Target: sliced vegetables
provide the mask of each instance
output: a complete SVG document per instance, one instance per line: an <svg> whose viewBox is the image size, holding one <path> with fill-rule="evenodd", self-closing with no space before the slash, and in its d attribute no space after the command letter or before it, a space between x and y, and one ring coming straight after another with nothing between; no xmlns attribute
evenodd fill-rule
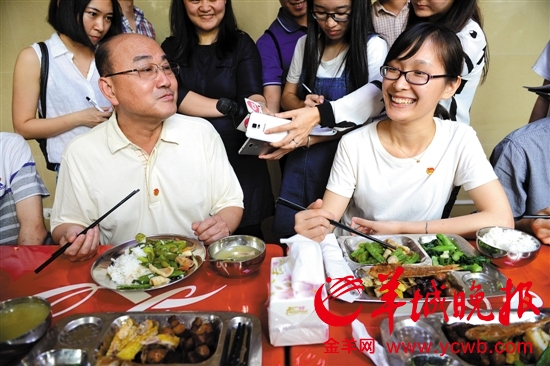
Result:
<svg viewBox="0 0 550 366"><path fill-rule="evenodd" d="M411 251L408 247L401 245L392 240L391 244L398 248L395 250L388 249L375 242L363 242L359 243L356 249L349 255L351 259L361 264L371 264L373 265L381 263L392 263L411 264L419 262L420 256L416 253Z"/></svg>

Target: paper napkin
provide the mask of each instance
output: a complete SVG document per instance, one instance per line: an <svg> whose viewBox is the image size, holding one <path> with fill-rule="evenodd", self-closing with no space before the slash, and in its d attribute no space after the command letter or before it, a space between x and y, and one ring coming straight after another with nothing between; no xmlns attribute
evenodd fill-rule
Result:
<svg viewBox="0 0 550 366"><path fill-rule="evenodd" d="M357 349L362 350L362 353L369 357L375 365L380 366L390 366L389 360L387 352L384 347L370 336L363 323L357 319L352 322L352 336L356 343ZM375 341L373 346L374 352L367 352L361 345L361 340Z"/></svg>

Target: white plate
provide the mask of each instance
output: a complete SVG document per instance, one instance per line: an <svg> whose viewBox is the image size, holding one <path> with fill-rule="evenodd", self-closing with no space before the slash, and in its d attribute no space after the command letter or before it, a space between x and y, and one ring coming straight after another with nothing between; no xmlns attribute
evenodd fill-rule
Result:
<svg viewBox="0 0 550 366"><path fill-rule="evenodd" d="M113 282L107 272L107 267L113 263L111 259L115 259L122 255L127 248L132 248L138 245L137 240L132 240L114 247L103 253L94 263L91 268L91 275L94 281L100 286L114 290L121 291L147 291L159 289L171 285L189 277L191 275L198 270L203 263L206 256L206 251L204 245L198 240L175 234L159 234L161 235L147 236L147 238L154 239L168 239L185 240L195 244L195 248L193 251L194 256L199 257L198 266L194 267L183 276L172 279L171 282L161 286L153 287L146 289L135 289L123 290L117 289L117 284Z"/></svg>

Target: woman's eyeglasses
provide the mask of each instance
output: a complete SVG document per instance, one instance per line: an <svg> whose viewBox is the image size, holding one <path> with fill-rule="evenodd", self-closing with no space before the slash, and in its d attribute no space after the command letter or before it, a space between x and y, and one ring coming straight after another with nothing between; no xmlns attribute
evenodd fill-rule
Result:
<svg viewBox="0 0 550 366"><path fill-rule="evenodd" d="M351 13L332 13L313 11L312 14L313 18L317 20L325 21L330 17L336 22L345 22L349 20L350 14Z"/></svg>
<svg viewBox="0 0 550 366"><path fill-rule="evenodd" d="M449 75L444 74L440 75L432 75L422 71L413 70L409 71L403 71L397 68L389 66L383 66L380 68L381 76L384 78L390 80L397 80L403 75L405 76L405 80L411 84L418 85L423 85L427 84L430 80L434 78L449 77L454 77Z"/></svg>
<svg viewBox="0 0 550 366"><path fill-rule="evenodd" d="M104 76L107 77L135 72L137 72L139 77L143 79L154 79L157 75L159 70L162 70L164 74L168 76L173 74L177 75L180 67L177 63L170 62L162 65L151 63L138 68L119 72L109 74Z"/></svg>

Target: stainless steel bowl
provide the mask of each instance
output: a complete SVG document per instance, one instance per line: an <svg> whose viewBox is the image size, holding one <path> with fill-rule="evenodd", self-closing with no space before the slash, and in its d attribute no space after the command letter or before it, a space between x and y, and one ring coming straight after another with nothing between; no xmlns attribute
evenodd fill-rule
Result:
<svg viewBox="0 0 550 366"><path fill-rule="evenodd" d="M541 243L536 237L511 228L500 228L505 231L518 232L525 236L530 238L536 245L536 249L531 251L509 251L501 249L487 243L483 239L484 235L488 233L489 230L497 227L488 227L478 230L476 236L476 247L482 254L489 258L494 265L501 268L521 267L527 265L535 259L540 251Z"/></svg>
<svg viewBox="0 0 550 366"><path fill-rule="evenodd" d="M41 338L46 334L50 327L52 320L52 315L51 306L49 302L42 298L34 296L23 297L7 300L0 303L0 317L2 318L0 331L2 335L0 339L0 356L3 360L12 359L23 355ZM18 312L32 313L36 315L35 320L28 316L20 316ZM10 318L16 319L16 327L13 326L13 322L10 322ZM24 324L24 317L28 324Z"/></svg>
<svg viewBox="0 0 550 366"><path fill-rule="evenodd" d="M265 242L256 237L244 235L231 235L218 240L208 246L208 252L210 259L216 259L216 254L224 249L239 245L249 246L261 251L256 257L249 257L244 260L236 257L234 258L231 257L226 260L211 261L210 264L221 276L232 278L240 278L248 276L257 271L265 258L266 250Z"/></svg>

